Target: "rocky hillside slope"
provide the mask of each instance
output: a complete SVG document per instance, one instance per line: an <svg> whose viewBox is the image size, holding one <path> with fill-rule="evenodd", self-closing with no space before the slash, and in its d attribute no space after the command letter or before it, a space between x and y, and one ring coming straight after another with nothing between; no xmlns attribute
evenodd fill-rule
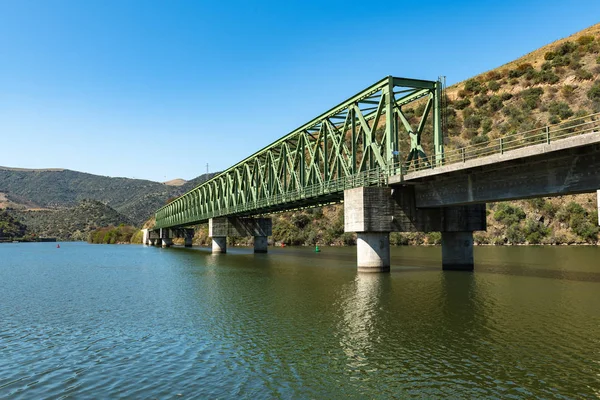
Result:
<svg viewBox="0 0 600 400"><path fill-rule="evenodd" d="M127 225L133 223L130 219L108 206L101 202L93 200L84 200L75 206L58 210L24 211L9 211L10 215L15 219L26 226L28 235L34 234L38 237L55 237L60 240L87 240L90 232L97 228L107 226L117 226L123 224Z"/></svg>

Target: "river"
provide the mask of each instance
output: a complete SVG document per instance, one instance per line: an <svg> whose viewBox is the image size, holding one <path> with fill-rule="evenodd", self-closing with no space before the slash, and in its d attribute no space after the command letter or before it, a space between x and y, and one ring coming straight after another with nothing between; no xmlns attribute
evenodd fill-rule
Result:
<svg viewBox="0 0 600 400"><path fill-rule="evenodd" d="M132 245L92 245L81 243L21 243L0 245L0 398L286 398L424 398L555 398L600 398L600 247L475 247L476 272L442 272L440 247L393 247L391 272L387 274L358 274L355 267L355 248L324 248L317 254L310 248L269 248L270 254L253 255L250 249L230 247L227 255L212 256L207 249L157 248Z"/></svg>

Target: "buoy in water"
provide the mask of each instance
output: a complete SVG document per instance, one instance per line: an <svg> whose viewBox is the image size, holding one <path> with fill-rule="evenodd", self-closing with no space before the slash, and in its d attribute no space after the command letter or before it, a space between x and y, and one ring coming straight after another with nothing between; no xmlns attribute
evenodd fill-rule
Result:
<svg viewBox="0 0 600 400"><path fill-rule="evenodd" d="M315 246L315 252L320 252L320 250L318 246L319 245Z"/></svg>
<svg viewBox="0 0 600 400"><path fill-rule="evenodd" d="M60 244L56 244L58 245L55 247L60 248Z"/></svg>

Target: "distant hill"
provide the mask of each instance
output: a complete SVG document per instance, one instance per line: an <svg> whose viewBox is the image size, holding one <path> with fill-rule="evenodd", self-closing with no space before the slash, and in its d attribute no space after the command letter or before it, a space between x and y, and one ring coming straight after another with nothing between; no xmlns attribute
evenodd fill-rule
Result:
<svg viewBox="0 0 600 400"><path fill-rule="evenodd" d="M186 182L179 186L172 186L161 183L146 180L100 176L66 169L40 170L33 170L2 167L0 171L0 201L4 207L27 209L60 209L77 205L82 200L91 199L103 203L112 208L130 220L134 225L139 226L170 198L178 196L206 180L206 174Z"/></svg>
<svg viewBox="0 0 600 400"><path fill-rule="evenodd" d="M55 237L61 240L87 240L89 232L97 228L112 225L117 226L121 224L127 225L132 223L131 219L121 214L112 208L98 201L92 200L84 200L75 206L58 210L32 211L11 211L10 214L16 219L26 226L29 234L34 234L39 237Z"/></svg>

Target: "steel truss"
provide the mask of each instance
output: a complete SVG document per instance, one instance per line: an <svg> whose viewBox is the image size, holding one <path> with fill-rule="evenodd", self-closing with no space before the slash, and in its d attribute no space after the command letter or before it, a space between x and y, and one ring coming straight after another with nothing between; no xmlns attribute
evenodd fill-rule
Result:
<svg viewBox="0 0 600 400"><path fill-rule="evenodd" d="M342 201L344 189L384 184L387 176L402 174L403 165L432 161L439 166L443 161L443 144L441 128L441 82L399 78L390 76L376 83L190 191L156 211L156 228L176 227L200 223L217 216L257 215ZM418 125L413 128L403 111L405 106L419 100L426 103ZM423 129L431 113L433 122L433 157L427 157L421 143ZM404 130L410 139L410 148L402 158L399 149L399 130Z"/></svg>

